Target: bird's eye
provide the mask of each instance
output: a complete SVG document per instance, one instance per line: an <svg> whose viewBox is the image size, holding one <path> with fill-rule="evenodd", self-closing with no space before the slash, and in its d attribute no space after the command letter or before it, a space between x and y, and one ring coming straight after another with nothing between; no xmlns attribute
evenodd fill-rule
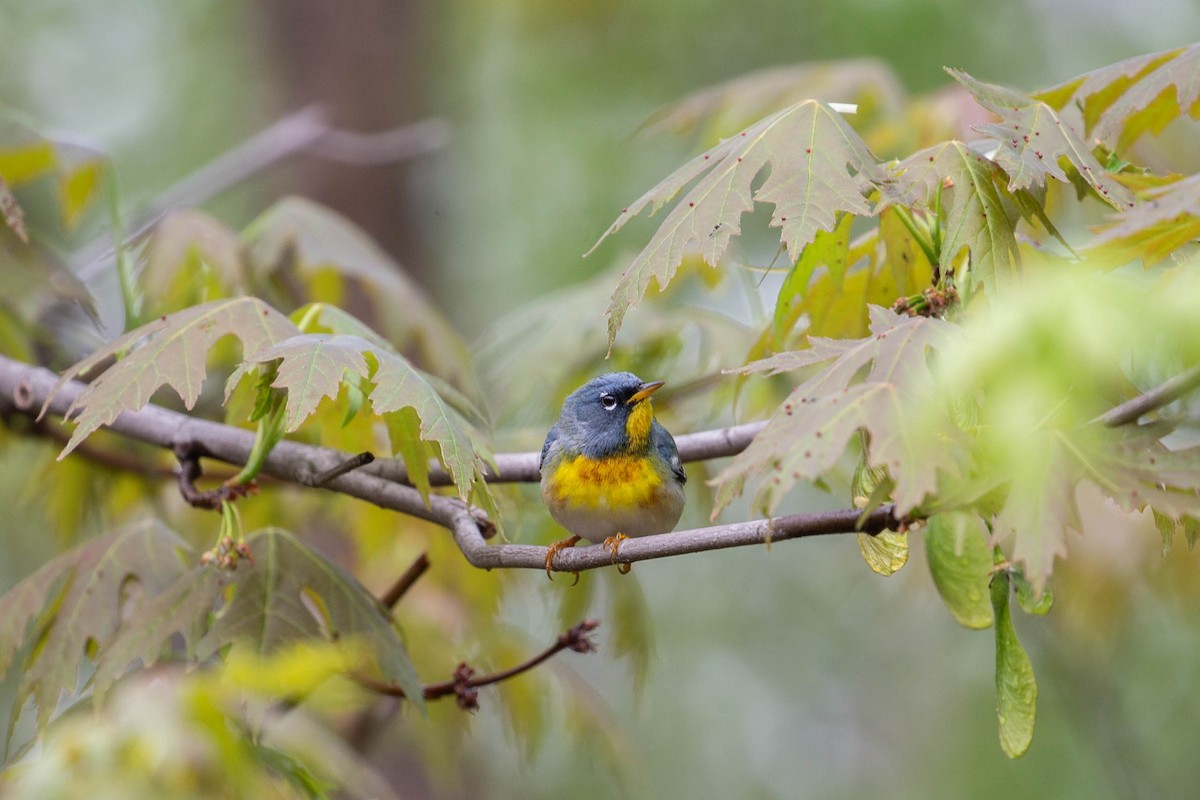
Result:
<svg viewBox="0 0 1200 800"><path fill-rule="evenodd" d="M618 404L617 400L613 395L606 393L601 395L600 400L604 408L610 411L616 408Z"/></svg>

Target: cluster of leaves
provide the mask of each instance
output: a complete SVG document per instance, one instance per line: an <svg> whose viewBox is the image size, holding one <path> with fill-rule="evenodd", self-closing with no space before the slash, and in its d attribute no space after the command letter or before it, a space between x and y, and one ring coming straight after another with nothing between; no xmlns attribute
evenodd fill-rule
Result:
<svg viewBox="0 0 1200 800"><path fill-rule="evenodd" d="M769 319L739 374L801 374L754 443L716 477L715 517L754 480L754 507L772 515L797 481L824 481L848 451L859 453L853 497L865 507L891 502L900 516L928 523L930 568L957 619L969 627L996 627L998 704L1003 748L1012 757L1025 752L1032 735L1036 684L1008 617L1008 583L1016 583L1024 608L1045 611L1054 561L1066 555L1066 531L1083 529L1075 494L1090 485L1129 513L1152 510L1167 547L1178 529L1193 543L1200 524L1200 450L1164 441L1177 427L1169 419L1110 428L1097 417L1156 381L1196 364L1197 261L1189 248L1198 235L1197 177L1155 173L1135 164L1137 140L1185 117L1200 118L1200 44L1112 65L1030 96L949 69L949 73L993 119L974 128L980 139L940 141L881 162L867 141L886 141L877 103L857 123L821 100L803 99L774 111L769 104L791 100L785 71L770 71L690 98L661 116L675 126L739 121L752 101L766 117L731 132L623 210L601 241L645 209L657 210L682 195L618 282L607 310L611 344L630 308L642 300L653 278L664 289L691 253L715 268L726 267L744 215L760 201L775 206L771 222L790 261ZM859 537L871 568L889 575L908 560L905 536ZM1051 218L1071 202L1094 229L1060 232ZM1111 270L1138 261L1155 271Z"/></svg>

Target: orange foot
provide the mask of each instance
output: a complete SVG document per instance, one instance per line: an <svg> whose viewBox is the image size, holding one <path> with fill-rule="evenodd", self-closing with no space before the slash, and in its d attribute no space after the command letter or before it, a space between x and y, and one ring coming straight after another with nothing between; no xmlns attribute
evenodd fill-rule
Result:
<svg viewBox="0 0 1200 800"><path fill-rule="evenodd" d="M614 562L617 556L620 543L630 537L622 533L618 533L614 536L608 537L603 543L604 548L610 555L610 560ZM632 565L628 563L621 563L616 564L619 574L626 574L631 570Z"/></svg>
<svg viewBox="0 0 1200 800"><path fill-rule="evenodd" d="M572 547L581 540L581 536L570 536L572 537L555 542L549 546L545 558L545 565L548 578L552 580L553 559L556 554L562 550ZM579 572L574 572L576 584L579 579Z"/></svg>

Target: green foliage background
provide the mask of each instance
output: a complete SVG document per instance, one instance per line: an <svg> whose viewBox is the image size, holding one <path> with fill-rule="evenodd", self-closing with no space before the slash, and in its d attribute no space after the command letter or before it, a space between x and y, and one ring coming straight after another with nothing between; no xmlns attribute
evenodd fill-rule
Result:
<svg viewBox="0 0 1200 800"><path fill-rule="evenodd" d="M992 635L964 631L945 610L925 570L909 568L885 581L870 573L849 537L665 560L634 569L635 583L588 575L606 623L603 656L551 663L545 675L517 680L471 719L451 707L433 709L430 723L410 714L372 753L388 771L412 770L400 784L436 796L550 796L1098 797L1171 796L1196 784L1193 721L1200 712L1191 681L1200 658L1197 566L1182 546L1163 557L1152 524L1132 533L1096 505L1085 509L1094 530L1111 532L1071 541L1071 556L1055 573L1056 608L1048 617L1013 616L1040 678L1038 730L1029 755L1012 763L995 747ZM508 339L490 333L479 347L482 390L507 433L496 449L536 448L561 396L596 363L575 353L604 351L603 318L619 250L641 247L660 220L639 223L586 261L578 258L622 207L708 142L665 136L627 138L657 107L695 90L771 64L862 56L884 59L913 94L949 84L943 64L1008 86L1043 87L1127 56L1175 46L1199 21L1190 5L1165 3L1138 26L1121 3L1073 14L1066 6L932 2L784 4L480 2L456 3L426 20L439 56L420 77L424 110L447 115L455 126L455 145L411 170L403 187L432 255L423 272L457 326L475 336L516 307L599 272L595 297L580 305L596 316L566 351L538 349L549 335L537 312ZM157 12L137 3L8 4L0 37L0 103L33 113L39 123L97 137L119 166L126 203L134 204L272 119L284 102L264 34L271 12L231 3L193 2ZM396 534L394 518L355 510L353 545L338 539L350 502L322 497L298 500L315 521L307 532L379 591L425 543L441 569L398 613L423 673L438 678L459 658L504 666L559 629L563 589L528 575L481 575L469 570L439 532ZM109 529L141 490L135 478L103 475L104 485L48 468L55 448L6 440L0 506L8 509L0 584L7 588L80 536ZM653 340L661 350L617 353L646 374L676 358L662 333L679 330L668 309L648 304L631 314L625 341ZM218 215L240 230L278 194L268 180L243 187L213 206ZM737 328L688 366L692 376L743 360L750 342ZM723 403L700 400L671 408L670 425L677 433L725 422ZM523 511L529 494L508 500L517 535L544 542L539 511ZM789 495L788 510L842 506L843 499L806 489ZM1164 146L1185 171L1198 156L1168 134ZM736 291L719 308L745 320L755 311ZM459 740L461 751L423 742L427 725ZM167 506L182 529L210 524L209 517ZM100 283L102 318L114 318L116 286ZM705 523L708 498L692 505L681 527ZM748 249L767 264L777 243L749 238ZM265 499L253 514L265 525L285 503ZM545 376L544 364L559 362L562 375ZM766 400L749 395L746 418Z"/></svg>

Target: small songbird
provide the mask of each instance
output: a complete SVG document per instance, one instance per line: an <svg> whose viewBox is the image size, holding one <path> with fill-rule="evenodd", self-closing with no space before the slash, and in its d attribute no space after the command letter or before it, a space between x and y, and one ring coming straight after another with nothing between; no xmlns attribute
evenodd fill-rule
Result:
<svg viewBox="0 0 1200 800"><path fill-rule="evenodd" d="M550 546L545 562L549 577L555 554L584 538L595 543L603 542L615 560L620 542L626 538L668 532L678 523L684 505L686 477L673 436L654 418L650 396L664 385L662 381L645 382L629 372L613 372L592 379L566 398L558 422L550 429L542 449L540 465L542 495L554 519L573 535ZM629 564L621 564L618 570L628 572Z"/></svg>

